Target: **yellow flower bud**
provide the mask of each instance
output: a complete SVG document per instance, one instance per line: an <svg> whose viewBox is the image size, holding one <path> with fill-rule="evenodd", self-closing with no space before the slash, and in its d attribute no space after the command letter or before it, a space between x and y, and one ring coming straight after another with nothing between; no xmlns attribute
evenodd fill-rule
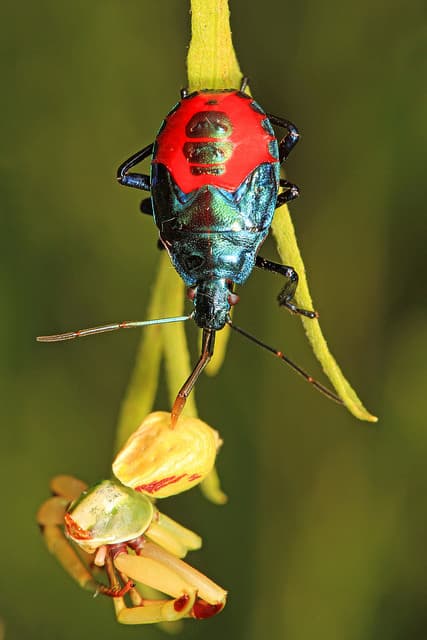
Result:
<svg viewBox="0 0 427 640"><path fill-rule="evenodd" d="M171 414L166 412L155 412L148 415L137 430L133 433L115 459L112 466L115 476L124 484L153 497L162 498L188 490L203 480L213 468L217 452L222 442L217 431L199 419L181 416L175 428L171 428Z"/></svg>

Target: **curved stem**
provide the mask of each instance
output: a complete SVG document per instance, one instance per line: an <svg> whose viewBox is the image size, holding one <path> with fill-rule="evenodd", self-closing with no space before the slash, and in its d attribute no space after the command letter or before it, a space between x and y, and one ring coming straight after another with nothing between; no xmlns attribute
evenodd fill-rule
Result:
<svg viewBox="0 0 427 640"><path fill-rule="evenodd" d="M376 423L377 418L368 412L344 376L340 368L329 349L317 319L309 319L300 316L308 339L316 357L321 364L325 373L331 382L348 410L358 419ZM276 211L272 226L272 229L276 239L279 254L284 263L293 265L299 276L299 281L295 296L298 305L307 308L314 308L309 290L304 264L298 246L293 225L287 206L282 206Z"/></svg>

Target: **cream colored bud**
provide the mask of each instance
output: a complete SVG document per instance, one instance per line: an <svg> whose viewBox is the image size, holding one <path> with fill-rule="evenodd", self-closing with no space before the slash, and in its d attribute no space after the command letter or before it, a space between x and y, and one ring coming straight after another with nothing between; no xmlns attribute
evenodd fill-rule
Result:
<svg viewBox="0 0 427 640"><path fill-rule="evenodd" d="M188 490L203 480L213 468L217 452L222 442L217 431L199 419L181 416L175 428L171 428L171 414L166 412L155 412L148 415L127 442L114 460L112 468L115 475L122 483L146 494L158 498L166 497Z"/></svg>

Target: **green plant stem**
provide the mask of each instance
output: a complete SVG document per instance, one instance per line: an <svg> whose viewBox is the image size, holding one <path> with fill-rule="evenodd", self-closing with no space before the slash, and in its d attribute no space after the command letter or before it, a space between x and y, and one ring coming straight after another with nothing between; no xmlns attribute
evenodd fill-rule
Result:
<svg viewBox="0 0 427 640"><path fill-rule="evenodd" d="M321 364L325 373L332 383L347 409L358 419L373 422L378 419L367 411L346 379L329 349L320 327L319 321L301 317L306 334L317 358ZM283 206L276 211L272 227L277 244L278 252L284 263L292 265L299 275L299 282L295 297L298 305L304 308L312 309L313 305L309 289L304 264L298 246L293 225L287 207Z"/></svg>
<svg viewBox="0 0 427 640"><path fill-rule="evenodd" d="M188 349L184 323L176 323L169 325L163 325L161 328L166 369L166 375L171 406L173 404L177 394L183 383L189 376L191 372L190 356ZM184 284L171 265L167 255L169 267L166 277L162 309L163 317L179 316L184 314L185 289ZM183 411L183 415L197 418L197 410L194 391L188 398Z"/></svg>
<svg viewBox="0 0 427 640"><path fill-rule="evenodd" d="M162 325L154 325L143 328L134 367L121 408L116 432L115 451L117 452L139 425L147 414L151 411L157 391L163 347ZM151 298L148 309L148 319L162 318L163 308L163 298L167 289L170 263L165 251L160 260L159 269L152 290Z"/></svg>
<svg viewBox="0 0 427 640"><path fill-rule="evenodd" d="M243 74L240 69L232 42L230 23L230 13L227 0L191 0L191 24L192 36L187 59L187 66L189 85L190 90L234 88L239 86Z"/></svg>

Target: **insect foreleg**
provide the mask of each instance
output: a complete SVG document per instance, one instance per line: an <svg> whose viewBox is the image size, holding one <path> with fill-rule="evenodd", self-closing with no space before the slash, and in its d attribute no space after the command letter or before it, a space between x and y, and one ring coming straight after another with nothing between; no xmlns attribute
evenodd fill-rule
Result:
<svg viewBox="0 0 427 640"><path fill-rule="evenodd" d="M117 171L117 179L122 185L149 191L151 191L150 178L147 174L131 173L129 172L131 168L138 164L153 153L153 145L152 143L131 156L123 163L119 167Z"/></svg>
<svg viewBox="0 0 427 640"><path fill-rule="evenodd" d="M297 143L299 139L299 133L297 127L289 121L283 118L276 116L272 114L267 114L269 119L272 124L286 129L288 133L285 136L279 143L279 161L281 164L285 161L292 150Z"/></svg>

